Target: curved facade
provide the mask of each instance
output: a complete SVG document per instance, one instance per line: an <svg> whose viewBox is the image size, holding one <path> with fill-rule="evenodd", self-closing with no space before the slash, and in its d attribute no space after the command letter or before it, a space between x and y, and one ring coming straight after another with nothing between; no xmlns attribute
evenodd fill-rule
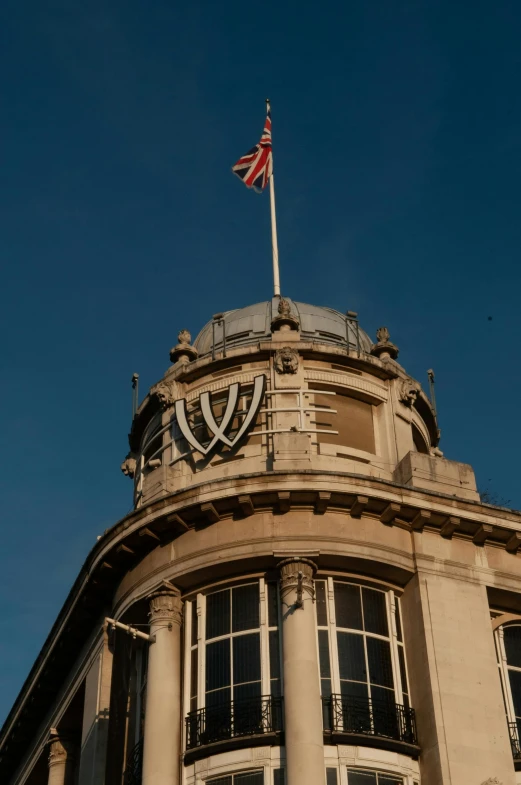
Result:
<svg viewBox="0 0 521 785"><path fill-rule="evenodd" d="M134 510L104 534L91 553L0 735L0 780L11 785L141 785L429 785L469 783L521 783L519 729L521 725L521 514L481 503L471 467L442 457L435 414L427 395L397 362L398 350L382 327L373 344L353 315L277 298L269 302L215 316L194 340L183 330L171 352L172 366L144 399L135 414L123 470L133 480Z"/></svg>

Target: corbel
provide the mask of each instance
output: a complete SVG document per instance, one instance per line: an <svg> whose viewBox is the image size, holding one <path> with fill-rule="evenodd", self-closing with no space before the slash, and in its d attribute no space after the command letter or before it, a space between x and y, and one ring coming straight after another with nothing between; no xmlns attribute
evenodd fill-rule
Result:
<svg viewBox="0 0 521 785"><path fill-rule="evenodd" d="M440 531L441 536L448 539L452 538L454 531L460 528L461 522L459 517L453 516L447 516L444 521Z"/></svg>
<svg viewBox="0 0 521 785"><path fill-rule="evenodd" d="M426 510L419 510L411 521L411 528L413 531L422 532L426 524L430 522L431 512Z"/></svg>
<svg viewBox="0 0 521 785"><path fill-rule="evenodd" d="M201 512L206 518L209 523L215 523L220 520L220 515L214 506L211 502L201 504Z"/></svg>
<svg viewBox="0 0 521 785"><path fill-rule="evenodd" d="M359 518L368 505L369 501L368 496L355 496L355 497L350 509L350 515L353 517Z"/></svg>
<svg viewBox="0 0 521 785"><path fill-rule="evenodd" d="M385 524L392 526L396 516L400 513L401 509L401 505L397 503L389 503L380 515L380 521Z"/></svg>
<svg viewBox="0 0 521 785"><path fill-rule="evenodd" d="M472 539L474 544L479 546L483 546L493 531L493 526L489 524L481 524L474 535Z"/></svg>
<svg viewBox="0 0 521 785"><path fill-rule="evenodd" d="M287 513L291 509L290 492L288 491L277 492L278 502L279 513L283 514Z"/></svg>
<svg viewBox="0 0 521 785"><path fill-rule="evenodd" d="M320 515L324 514L327 511L331 498L332 493L320 491L317 493L314 510L315 514Z"/></svg>
<svg viewBox="0 0 521 785"><path fill-rule="evenodd" d="M507 541L505 546L507 551L512 554L516 555L518 550L521 545L521 532L515 531L510 537Z"/></svg>
<svg viewBox="0 0 521 785"><path fill-rule="evenodd" d="M254 506L250 495L246 494L244 495L239 495L238 499L238 503L244 516L249 517L254 514Z"/></svg>

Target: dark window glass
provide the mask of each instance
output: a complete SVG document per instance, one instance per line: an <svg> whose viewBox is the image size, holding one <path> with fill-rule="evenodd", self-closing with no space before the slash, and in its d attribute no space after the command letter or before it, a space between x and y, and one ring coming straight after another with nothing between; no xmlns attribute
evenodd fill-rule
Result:
<svg viewBox="0 0 521 785"><path fill-rule="evenodd" d="M348 770L348 785L377 785L376 773L372 772L365 772Z"/></svg>
<svg viewBox="0 0 521 785"><path fill-rule="evenodd" d="M378 785L403 785L403 779L388 775L384 775L380 774L378 777Z"/></svg>
<svg viewBox="0 0 521 785"><path fill-rule="evenodd" d="M259 589L258 584L253 584L232 589L232 632L238 632L259 627Z"/></svg>
<svg viewBox="0 0 521 785"><path fill-rule="evenodd" d="M521 672L509 669L509 674L512 696L516 717L521 717Z"/></svg>
<svg viewBox="0 0 521 785"><path fill-rule="evenodd" d="M206 638L209 639L230 633L230 590L226 590L207 595L206 602Z"/></svg>
<svg viewBox="0 0 521 785"><path fill-rule="evenodd" d="M190 697L192 698L197 697L198 685L198 671L197 667L198 663L198 650L194 648L191 652L190 677Z"/></svg>
<svg viewBox="0 0 521 785"><path fill-rule="evenodd" d="M364 651L363 636L349 633L337 632L340 679L360 681L367 681L367 676Z"/></svg>
<svg viewBox="0 0 521 785"><path fill-rule="evenodd" d="M375 704L375 712L384 704L394 711L395 699L395 695L393 690L371 685L371 697ZM388 714L387 708L385 713Z"/></svg>
<svg viewBox="0 0 521 785"><path fill-rule="evenodd" d="M279 637L278 630L270 630L269 635L270 668L270 679L280 679L280 660Z"/></svg>
<svg viewBox="0 0 521 785"><path fill-rule="evenodd" d="M331 686L331 680L326 678L322 679L321 680L321 696L325 698L329 698L330 697L332 693Z"/></svg>
<svg viewBox="0 0 521 785"><path fill-rule="evenodd" d="M339 583L335 583L335 600L336 622L338 627L363 630L360 592L360 588L349 584Z"/></svg>
<svg viewBox="0 0 521 785"><path fill-rule="evenodd" d="M192 619L191 624L191 645L196 645L198 636L198 623L197 608L197 604L194 600L191 604Z"/></svg>
<svg viewBox="0 0 521 785"><path fill-rule="evenodd" d="M326 785L337 785L338 781L337 774L337 770L334 768L328 768L330 767L326 768Z"/></svg>
<svg viewBox="0 0 521 785"><path fill-rule="evenodd" d="M331 679L330 659L329 650L329 638L327 630L319 630L318 633L319 653L320 671L321 678Z"/></svg>
<svg viewBox="0 0 521 785"><path fill-rule="evenodd" d="M206 693L206 707L208 708L230 704L231 698L231 690L229 686L225 688Z"/></svg>
<svg viewBox="0 0 521 785"><path fill-rule="evenodd" d="M362 589L364 620L364 626L366 631L388 637L388 631L387 612L385 598L385 593L364 587Z"/></svg>
<svg viewBox="0 0 521 785"><path fill-rule="evenodd" d="M515 626L508 626L504 628L504 642L508 665L516 667L521 667L521 626L513 625Z"/></svg>
<svg viewBox="0 0 521 785"><path fill-rule="evenodd" d="M230 685L230 642L228 638L227 639L208 644L206 648L206 692L217 689Z"/></svg>
<svg viewBox="0 0 521 785"><path fill-rule="evenodd" d="M274 770L274 780L273 778L274 785L285 785L285 782L284 769L280 768Z"/></svg>
<svg viewBox="0 0 521 785"><path fill-rule="evenodd" d="M234 681L235 684L260 680L261 676L260 651L260 633L253 633L233 638L233 659Z"/></svg>
<svg viewBox="0 0 521 785"><path fill-rule="evenodd" d="M388 642L373 638L366 637L370 679L371 683L387 687L394 687L391 659L390 646Z"/></svg>
<svg viewBox="0 0 521 785"><path fill-rule="evenodd" d="M398 650L399 662L402 687L402 691L405 695L409 693L408 687L406 671L404 654L403 647L399 645Z"/></svg>
<svg viewBox="0 0 521 785"><path fill-rule="evenodd" d="M315 581L316 601L317 622L318 626L327 626L328 623L326 593L326 585L325 581Z"/></svg>
<svg viewBox="0 0 521 785"><path fill-rule="evenodd" d="M257 772L238 774L234 776L234 785L263 785L263 771L257 771Z"/></svg>
<svg viewBox="0 0 521 785"><path fill-rule="evenodd" d="M234 701L248 701L252 698L260 697L261 693L261 685L260 681L259 681L242 684L234 686L233 695Z"/></svg>
<svg viewBox="0 0 521 785"><path fill-rule="evenodd" d="M341 694L344 696L349 696L349 697L366 699L367 701L368 695L368 689L367 684L358 682L348 681L341 681Z"/></svg>
<svg viewBox="0 0 521 785"><path fill-rule="evenodd" d="M224 777L208 781L209 785L232 785L232 777L230 776L228 777Z"/></svg>
<svg viewBox="0 0 521 785"><path fill-rule="evenodd" d="M395 615L396 620L397 638L399 642L403 641L402 635L401 614L400 603L397 597L395 600L395 610L396 608Z"/></svg>
<svg viewBox="0 0 521 785"><path fill-rule="evenodd" d="M271 583L267 583L267 592L268 614L268 627L274 627L278 626L278 607L277 584L269 582Z"/></svg>

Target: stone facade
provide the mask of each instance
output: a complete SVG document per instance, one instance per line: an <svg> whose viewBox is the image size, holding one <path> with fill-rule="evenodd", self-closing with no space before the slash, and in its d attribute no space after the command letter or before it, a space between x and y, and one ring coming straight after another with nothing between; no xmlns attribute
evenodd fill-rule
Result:
<svg viewBox="0 0 521 785"><path fill-rule="evenodd" d="M518 730L521 621L521 514L480 502L472 468L441 456L435 411L420 385L397 362L398 351L382 327L374 344L354 321L336 312L278 298L210 321L193 343L184 329L171 353L172 365L137 408L123 470L134 483L134 510L97 541L0 735L0 781L9 785L140 785L236 785L360 785L521 784L521 749ZM243 436L237 437L261 387L254 380L264 376L259 412ZM204 446L217 434L215 446L205 454L186 440L187 427Z"/></svg>

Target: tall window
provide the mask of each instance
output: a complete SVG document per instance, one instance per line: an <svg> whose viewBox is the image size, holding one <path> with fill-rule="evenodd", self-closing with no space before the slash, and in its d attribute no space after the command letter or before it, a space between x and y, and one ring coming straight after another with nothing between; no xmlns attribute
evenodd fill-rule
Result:
<svg viewBox="0 0 521 785"><path fill-rule="evenodd" d="M252 772L246 772L229 775L215 779L208 780L208 785L264 785L264 775L262 770L258 771Z"/></svg>
<svg viewBox="0 0 521 785"><path fill-rule="evenodd" d="M506 708L507 718L510 724L511 738L514 754L517 757L521 756L521 632L521 624L514 624L496 629L496 644L500 674Z"/></svg>
<svg viewBox="0 0 521 785"><path fill-rule="evenodd" d="M402 777L398 777L394 775L370 771L357 770L353 769L348 769L348 785L403 785L404 781Z"/></svg>

